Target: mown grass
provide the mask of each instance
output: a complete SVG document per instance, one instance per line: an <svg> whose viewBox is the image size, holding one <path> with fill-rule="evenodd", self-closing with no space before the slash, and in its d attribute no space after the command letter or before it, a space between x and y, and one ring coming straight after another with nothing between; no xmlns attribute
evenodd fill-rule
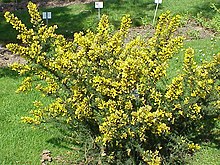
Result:
<svg viewBox="0 0 220 165"><path fill-rule="evenodd" d="M52 127L48 126L42 127L39 130L38 127L32 127L29 125L21 122L21 117L27 115L33 106L33 101L38 100L49 102L49 99L43 98L40 94L36 92L32 92L27 94L16 94L15 91L21 82L22 78L8 68L0 68L0 132L0 154L1 152L0 161L0 165L29 164L40 164L40 155L43 150L47 149L53 152L52 153L53 157L60 156L65 157L68 155L69 158L73 157L75 158L79 157L76 155L72 155L72 150L73 144L66 144L65 142L61 142L63 138L60 131L61 127L57 128Z"/></svg>
<svg viewBox="0 0 220 165"><path fill-rule="evenodd" d="M213 56L220 52L220 49L218 45L220 44L220 38L216 38L210 37L207 38L206 38L198 40L185 41L183 47L175 57L170 60L169 67L167 71L168 76L168 80L170 80L174 77L182 72L183 57L186 49L189 48L194 48L195 60L197 63L201 63L205 61L209 61L213 59Z"/></svg>
<svg viewBox="0 0 220 165"><path fill-rule="evenodd" d="M37 92L33 92L29 94L16 94L15 91L22 79L15 73L6 68L1 68L0 71L0 129L1 127L0 136L0 164L38 164L40 157L39 155L43 149L49 149L55 157L60 155L69 159L78 157L80 153L75 150L72 156L72 147L77 147L73 144L66 144L63 140L61 132L57 129L48 127L44 129L34 129L28 125L21 123L20 117L27 115L32 106L33 101L42 99L41 95ZM52 11L52 19L48 21L50 25L55 24L59 25L58 33L64 34L65 36L70 37L77 31L83 31L89 28L94 30L98 22L97 12L94 8L94 3L84 5L80 4L64 7L40 9L41 11ZM155 5L151 0L121 1L121 3L116 0L110 0L104 3L104 8L100 13L109 15L110 21L112 23L117 27L119 24L121 17L126 14L130 14L133 21L133 26L138 26L142 24L143 19L146 19L148 23L152 23ZM182 52L173 58L170 63L170 67L168 71L169 79L177 74L181 72L181 64L183 60L183 55L185 48L190 47L195 48L196 57L196 61L200 62L204 60L210 60L215 53L220 52L220 48L218 46L220 42L219 38L214 45L210 37L205 39L203 39L186 42ZM208 18L212 17L215 13L210 7L210 3L220 3L216 0L212 0L208 1L204 0L194 0L196 1L186 0L181 1L177 0L164 0L162 5L160 5L158 15L165 10L171 10L174 14L176 13L195 16L199 12L204 12L203 16ZM218 146L209 143L202 145L202 149L194 156L190 164L197 165L203 165L210 164L217 165L220 161L220 151ZM16 33L9 24L4 21L3 14L2 12L0 15L0 42L7 43L12 41L16 41ZM26 10L16 11L15 14L26 23L28 23L29 18Z"/></svg>
<svg viewBox="0 0 220 165"><path fill-rule="evenodd" d="M199 151L193 156L192 160L189 165L219 165L220 159L220 155L219 148L210 144L209 143L207 147L207 145L203 145L202 149Z"/></svg>

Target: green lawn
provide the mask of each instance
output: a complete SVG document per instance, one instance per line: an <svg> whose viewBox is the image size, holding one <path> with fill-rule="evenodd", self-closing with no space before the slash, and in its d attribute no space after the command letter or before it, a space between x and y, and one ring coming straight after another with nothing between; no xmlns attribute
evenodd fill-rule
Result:
<svg viewBox="0 0 220 165"><path fill-rule="evenodd" d="M194 49L195 55L195 59L197 63L200 63L204 61L210 61L213 57L213 55L218 53L219 51L220 53L219 43L220 45L220 39L218 38L212 39L214 38L209 37L207 38L206 38L198 40L186 41L184 42L184 46L181 50L178 55L177 55L170 61L168 71L167 69L168 75L168 79L170 79L174 77L182 71L183 56L185 52L186 49L189 48L189 47Z"/></svg>
<svg viewBox="0 0 220 165"><path fill-rule="evenodd" d="M191 163L190 161L189 165L219 165L220 163L220 154L219 147L215 145L210 144L206 145L204 144L202 147L202 149L196 153L193 157Z"/></svg>
<svg viewBox="0 0 220 165"><path fill-rule="evenodd" d="M33 106L33 101L38 100L44 100L47 98L42 98L40 94L35 92L32 92L28 94L16 94L15 91L22 79L15 73L6 68L0 68L0 111L1 109L0 118L0 154L1 152L0 161L0 165L21 164L39 164L40 160L40 155L43 150L47 149L52 152L53 157L59 156L66 157L66 156L71 157L77 158L79 156L70 154L71 148L75 145L66 143L59 140L63 138L58 129L49 127L48 125L42 129L38 129L37 127L32 127L29 125L21 122L21 117L28 114L30 110Z"/></svg>

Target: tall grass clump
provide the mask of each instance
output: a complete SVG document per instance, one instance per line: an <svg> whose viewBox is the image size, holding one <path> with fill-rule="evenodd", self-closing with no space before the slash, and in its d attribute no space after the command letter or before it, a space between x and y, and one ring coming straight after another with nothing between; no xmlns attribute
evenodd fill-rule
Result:
<svg viewBox="0 0 220 165"><path fill-rule="evenodd" d="M125 41L131 22L130 16L123 16L120 28L112 34L107 16L103 15L95 32L90 31L75 33L73 41L68 41L61 35L55 33L56 26L49 26L44 25L35 4L29 2L28 9L33 27L29 29L16 17L9 12L5 13L6 20L19 32L18 39L22 40L22 45L10 43L6 46L14 53L19 54L27 60L26 64L15 63L12 68L22 75L26 76L18 90L22 92L37 90L41 92L43 96L54 98L52 103L45 105L38 101L34 103L35 109L31 111L32 116L21 118L24 122L38 125L50 122L61 122L70 127L73 137L77 138L77 135L84 136L80 142L85 148L86 154L83 158L85 163L134 164L166 164L185 163L187 155L201 148L196 142L206 127L203 123L207 116L214 120L219 114L220 101L219 92L220 88L218 79L219 79L220 54L216 55L211 62L205 62L198 66L194 59L194 51L190 48L186 50L182 66L184 71L172 79L171 83L162 82L167 70L169 61L181 47L183 43L183 37L173 35L180 23L180 15L172 17L168 11L161 15L154 34L150 39L145 40L138 37L128 42ZM164 88L157 86L160 82L164 83Z"/></svg>

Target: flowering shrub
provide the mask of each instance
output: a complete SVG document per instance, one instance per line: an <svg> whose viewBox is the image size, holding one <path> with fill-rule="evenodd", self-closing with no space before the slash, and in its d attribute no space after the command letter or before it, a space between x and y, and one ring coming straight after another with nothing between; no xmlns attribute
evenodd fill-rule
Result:
<svg viewBox="0 0 220 165"><path fill-rule="evenodd" d="M45 96L50 96L54 98L52 104L44 105L38 101L34 102L35 110L31 110L32 116L22 118L23 122L37 124L48 122L52 118L63 121L68 125L83 125L91 135L99 149L100 156L110 163L126 162L136 164L161 164L167 155L172 152L168 145L172 136L176 135L188 139L187 151L193 151L199 148L198 144L194 144L187 137L190 133L202 130L201 122L206 114L206 106L212 106L218 113L220 100L219 93L220 86L216 84L219 77L220 54L216 56L212 62L197 65L193 58L194 54L193 49L188 49L185 54L182 74L174 78L171 83L167 85L165 89L160 89L157 84L165 77L169 59L171 59L183 44L183 37L173 35L179 25L180 19L179 15L172 17L169 12L161 15L153 37L147 40L138 37L128 42L125 41L131 22L130 16L126 16L122 18L120 29L112 34L107 16L102 17L97 28L97 32L90 31L75 33L73 41L69 41L62 36L55 33L56 25L49 27L43 24L42 20L35 4L29 2L28 7L33 28L29 29L16 17L9 12L5 13L6 20L19 32L18 39L22 40L22 45L9 43L6 47L13 52L20 55L26 59L26 64L13 63L12 68L22 75L27 75L17 92L30 91L34 89L40 91Z"/></svg>

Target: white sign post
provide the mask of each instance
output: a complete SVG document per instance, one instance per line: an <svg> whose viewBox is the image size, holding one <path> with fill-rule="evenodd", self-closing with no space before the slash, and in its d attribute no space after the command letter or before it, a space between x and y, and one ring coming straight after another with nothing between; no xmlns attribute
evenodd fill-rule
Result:
<svg viewBox="0 0 220 165"><path fill-rule="evenodd" d="M48 20L52 18L51 16L51 12L43 12L43 19L46 19L46 23L48 26Z"/></svg>
<svg viewBox="0 0 220 165"><path fill-rule="evenodd" d="M98 17L100 20L100 9L104 8L103 7L103 2L95 2L95 9L98 9Z"/></svg>
<svg viewBox="0 0 220 165"><path fill-rule="evenodd" d="M159 4L163 3L162 2L162 0L155 0L156 5L157 3L156 8L153 20L153 26L155 22L155 21L158 8Z"/></svg>

